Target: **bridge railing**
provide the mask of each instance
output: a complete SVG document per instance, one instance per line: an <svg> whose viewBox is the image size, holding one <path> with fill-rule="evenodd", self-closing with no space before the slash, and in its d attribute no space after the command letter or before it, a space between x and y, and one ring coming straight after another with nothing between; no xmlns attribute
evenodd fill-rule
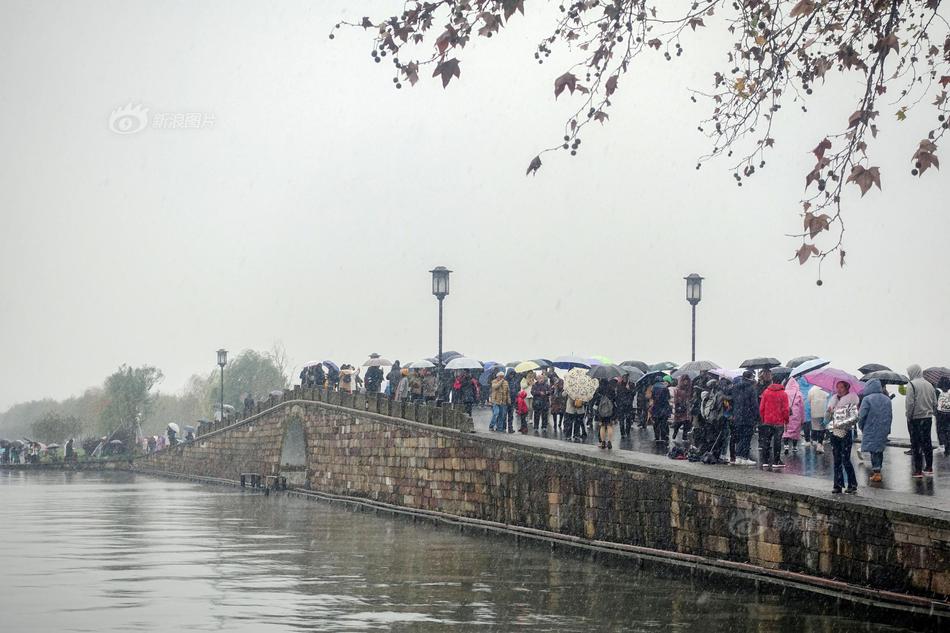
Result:
<svg viewBox="0 0 950 633"><path fill-rule="evenodd" d="M335 391L325 387L305 388L297 384L293 389L285 389L280 396L275 395L256 403L254 408L245 415L241 413L235 417L203 426L199 431L199 436L237 424L248 418L261 413L276 406L285 401L298 400L321 402L350 409L466 432L474 432L474 425L471 416L465 413L461 406L445 403L441 407L418 402L396 401L381 393L351 393L344 391Z"/></svg>

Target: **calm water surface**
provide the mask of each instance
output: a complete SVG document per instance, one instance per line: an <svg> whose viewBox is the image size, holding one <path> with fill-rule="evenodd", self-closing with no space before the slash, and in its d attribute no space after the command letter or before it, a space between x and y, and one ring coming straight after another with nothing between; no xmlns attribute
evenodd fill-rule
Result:
<svg viewBox="0 0 950 633"><path fill-rule="evenodd" d="M370 513L352 512L323 503L125 474L0 471L0 610L4 631L175 631L179 630L264 631L579 631L681 631L829 632L903 630L864 622L841 615L815 613L814 599L791 599L696 581L661 578L625 565L610 566L536 546L520 547L504 539L461 535L456 531Z"/></svg>

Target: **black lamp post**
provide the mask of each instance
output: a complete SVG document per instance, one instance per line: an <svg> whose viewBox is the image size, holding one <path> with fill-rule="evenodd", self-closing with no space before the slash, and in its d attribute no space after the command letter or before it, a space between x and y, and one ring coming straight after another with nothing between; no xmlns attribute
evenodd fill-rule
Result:
<svg viewBox="0 0 950 633"><path fill-rule="evenodd" d="M443 395L443 380L444 364L442 356L443 352L443 300L449 293L450 286L449 279L451 271L443 266L438 266L430 271L432 275L432 294L438 299L438 356L437 356L439 372L438 379L439 386L438 397L440 401Z"/></svg>
<svg viewBox="0 0 950 633"><path fill-rule="evenodd" d="M224 369L227 362L227 350L223 349L217 350L217 363L220 368L220 403L219 418L221 422L224 422Z"/></svg>
<svg viewBox="0 0 950 633"><path fill-rule="evenodd" d="M686 285L686 298L692 309L692 345L691 360L696 361L696 306L701 301L702 293L702 282L704 278L696 273L692 273L685 277Z"/></svg>

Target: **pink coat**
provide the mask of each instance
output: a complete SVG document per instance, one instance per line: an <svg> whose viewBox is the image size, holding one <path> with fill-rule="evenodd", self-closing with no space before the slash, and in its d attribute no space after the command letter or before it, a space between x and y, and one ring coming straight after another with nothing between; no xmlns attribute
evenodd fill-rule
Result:
<svg viewBox="0 0 950 633"><path fill-rule="evenodd" d="M801 432L805 414L804 402L799 385L796 380L792 379L788 383L785 388L789 403L790 409L790 415L783 434L783 439L800 440Z"/></svg>

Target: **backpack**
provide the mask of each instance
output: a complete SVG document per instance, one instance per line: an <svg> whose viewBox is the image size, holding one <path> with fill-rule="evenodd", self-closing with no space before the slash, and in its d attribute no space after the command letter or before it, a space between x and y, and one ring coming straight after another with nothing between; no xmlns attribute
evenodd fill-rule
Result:
<svg viewBox="0 0 950 633"><path fill-rule="evenodd" d="M937 407L937 412L945 414L950 414L950 390L946 391L938 390Z"/></svg>
<svg viewBox="0 0 950 633"><path fill-rule="evenodd" d="M612 417L614 411L614 407L613 403L607 395L602 395L598 403L598 415L602 418L608 418Z"/></svg>
<svg viewBox="0 0 950 633"><path fill-rule="evenodd" d="M345 384L350 384L351 380L351 374L347 373L348 374L343 374L342 381Z"/></svg>

